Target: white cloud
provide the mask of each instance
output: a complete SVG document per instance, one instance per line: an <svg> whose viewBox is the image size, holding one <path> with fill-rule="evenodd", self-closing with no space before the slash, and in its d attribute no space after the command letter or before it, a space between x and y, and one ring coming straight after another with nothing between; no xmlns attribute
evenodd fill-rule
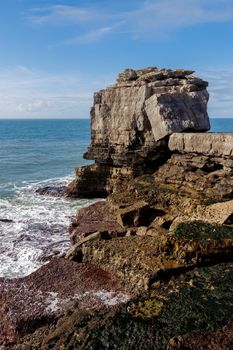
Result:
<svg viewBox="0 0 233 350"><path fill-rule="evenodd" d="M85 77L75 72L67 74L53 75L47 73L35 71L21 66L11 69L0 69L0 118L85 118L89 117L89 111L92 104L92 98L93 92L105 86L111 82L111 77L97 77L94 81L93 77Z"/></svg>
<svg viewBox="0 0 233 350"><path fill-rule="evenodd" d="M135 38L145 37L150 38L154 38L164 36L178 29L202 23L223 22L233 20L233 3L226 0L144 0L140 6L134 5L129 11L116 11L114 12L106 7L105 11L95 8L82 8L75 6L71 6L57 5L44 8L31 9L28 19L33 23L39 25L57 25L76 26L78 33L77 38L68 39L63 43L77 44L86 40L88 42L99 39L105 34L111 32L126 33Z"/></svg>
<svg viewBox="0 0 233 350"><path fill-rule="evenodd" d="M75 6L57 5L52 6L48 7L33 8L29 11L29 15L27 17L30 22L37 24L43 24L64 25L77 24L77 23L95 20L101 20L105 17L99 11L92 9L80 8Z"/></svg>
<svg viewBox="0 0 233 350"><path fill-rule="evenodd" d="M233 19L233 6L228 7L228 2L223 0L221 2L221 6L213 6L218 2L214 0L157 0L159 1L147 0L141 8L136 11L130 13L127 19L127 27L132 30L133 33L139 37L149 33L156 36L166 35L174 30L202 23L221 22L229 21Z"/></svg>
<svg viewBox="0 0 233 350"><path fill-rule="evenodd" d="M209 112L210 116L220 116L233 117L233 67L217 68L219 67L213 68L204 69L198 72L201 77L209 82L208 90L210 94L209 107Z"/></svg>
<svg viewBox="0 0 233 350"><path fill-rule="evenodd" d="M59 44L60 45L70 45L82 43L89 43L97 40L101 38L107 34L107 33L111 33L113 29L112 27L104 27L96 30L91 31L67 40Z"/></svg>

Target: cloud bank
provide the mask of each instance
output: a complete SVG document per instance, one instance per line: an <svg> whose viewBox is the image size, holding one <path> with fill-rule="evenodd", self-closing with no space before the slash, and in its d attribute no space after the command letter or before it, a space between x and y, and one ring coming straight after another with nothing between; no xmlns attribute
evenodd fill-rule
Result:
<svg viewBox="0 0 233 350"><path fill-rule="evenodd" d="M233 67L226 67L222 68L209 68L200 72L200 76L209 82L209 86L208 90L210 94L209 107L209 112L210 116L215 117L233 117Z"/></svg>
<svg viewBox="0 0 233 350"><path fill-rule="evenodd" d="M67 74L53 75L44 72L34 71L22 66L10 69L0 69L0 118L88 118L90 107L92 104L92 96L94 91L98 90L102 87L111 82L111 77L100 77L94 81L90 78L82 76L76 72Z"/></svg>
<svg viewBox="0 0 233 350"><path fill-rule="evenodd" d="M58 75L53 75L43 72L34 71L21 66L15 68L6 70L0 70L0 118L88 118L92 100L93 92L103 88L113 82L116 76L101 76L93 82L93 77L82 76L76 72ZM214 67L212 69L208 68L197 72L197 75L209 81L209 89L210 94L209 109L209 113L211 117L233 117L232 113L233 109L233 67L218 68Z"/></svg>

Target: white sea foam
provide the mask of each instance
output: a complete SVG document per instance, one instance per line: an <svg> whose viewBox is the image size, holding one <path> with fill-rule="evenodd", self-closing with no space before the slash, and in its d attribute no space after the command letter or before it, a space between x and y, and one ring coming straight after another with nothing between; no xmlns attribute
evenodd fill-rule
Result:
<svg viewBox="0 0 233 350"><path fill-rule="evenodd" d="M73 200L62 197L41 196L35 192L37 188L44 186L52 185L56 186L65 185L73 179L70 176L62 178L50 179L45 181L24 183L19 186L14 184L14 195L2 198L0 196L0 218L9 222L0 221L0 277L4 277L11 278L25 276L32 272L42 265L52 255L62 254L69 246L68 227L71 218L79 208L89 205L93 201L87 200Z"/></svg>

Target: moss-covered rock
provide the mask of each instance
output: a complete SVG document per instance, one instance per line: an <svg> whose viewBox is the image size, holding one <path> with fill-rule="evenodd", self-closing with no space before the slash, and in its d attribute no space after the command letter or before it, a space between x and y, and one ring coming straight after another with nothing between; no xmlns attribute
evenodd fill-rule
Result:
<svg viewBox="0 0 233 350"><path fill-rule="evenodd" d="M46 329L43 337L39 331L16 346L12 349L35 349L34 344L38 345L39 338L41 349L64 349L113 350L117 349L128 350L165 350L170 339L174 337L194 331L213 332L225 325L232 319L233 311L233 264L220 264L216 266L196 269L179 277L172 278L169 283L151 290L149 294L137 298L115 308L92 311L77 311L60 319L57 325L51 326L50 331Z"/></svg>
<svg viewBox="0 0 233 350"><path fill-rule="evenodd" d="M191 222L186 222L178 224L174 231L174 236L178 239L213 239L217 240L224 239L233 239L233 227L224 225L215 225L211 224L201 221L189 221Z"/></svg>

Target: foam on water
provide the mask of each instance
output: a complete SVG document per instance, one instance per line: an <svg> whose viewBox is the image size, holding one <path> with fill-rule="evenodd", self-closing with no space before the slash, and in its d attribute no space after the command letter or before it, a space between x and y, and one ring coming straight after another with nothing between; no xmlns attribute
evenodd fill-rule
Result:
<svg viewBox="0 0 233 350"><path fill-rule="evenodd" d="M89 205L93 201L87 200L76 200L60 197L43 196L35 192L37 188L50 185L59 186L65 185L72 180L72 176L66 176L68 177L51 179L40 182L25 182L19 185L11 183L7 185L12 187L10 196L6 196L0 199L0 220L9 220L6 222L0 221L0 277L5 277L9 278L20 277L27 275L34 271L47 261L52 255L61 255L69 248L68 226L72 217L79 208Z"/></svg>

